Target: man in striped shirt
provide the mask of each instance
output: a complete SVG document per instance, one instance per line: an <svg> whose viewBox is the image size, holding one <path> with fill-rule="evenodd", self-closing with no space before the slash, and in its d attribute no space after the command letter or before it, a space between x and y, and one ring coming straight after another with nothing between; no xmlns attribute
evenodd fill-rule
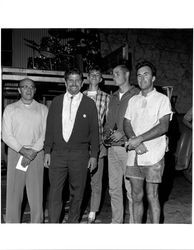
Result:
<svg viewBox="0 0 194 250"><path fill-rule="evenodd" d="M101 199L102 184L102 180L104 164L104 156L106 156L107 151L105 147L102 142L103 142L103 127L106 115L108 110L109 100L109 95L99 89L99 84L102 80L102 77L101 70L98 66L94 66L94 67L90 69L88 75L89 89L85 91L84 90L84 94L93 99L96 104L97 109L98 113L99 135L100 150L98 158L98 166L91 176L91 190L90 211L88 217L88 223L93 223L95 222L96 214L99 210Z"/></svg>

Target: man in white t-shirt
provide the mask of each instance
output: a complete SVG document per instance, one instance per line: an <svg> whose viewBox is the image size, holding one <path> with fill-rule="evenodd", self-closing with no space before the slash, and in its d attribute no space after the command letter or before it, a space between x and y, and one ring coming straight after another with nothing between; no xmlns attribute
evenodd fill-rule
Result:
<svg viewBox="0 0 194 250"><path fill-rule="evenodd" d="M158 187L161 182L164 168L164 157L166 149L166 137L165 133L168 131L169 123L172 114L170 102L168 97L156 91L156 89L152 86L156 78L156 70L152 63L144 61L136 65L137 79L141 92L129 100L128 107L126 111L124 122L124 131L129 140L128 141L128 157L126 175L130 182L132 187L132 196L134 207L133 206L134 216L134 223L141 223L144 211L143 206L143 193L144 179L146 182L146 189L150 212L150 219L152 223L159 223L160 217L160 208L158 196Z"/></svg>

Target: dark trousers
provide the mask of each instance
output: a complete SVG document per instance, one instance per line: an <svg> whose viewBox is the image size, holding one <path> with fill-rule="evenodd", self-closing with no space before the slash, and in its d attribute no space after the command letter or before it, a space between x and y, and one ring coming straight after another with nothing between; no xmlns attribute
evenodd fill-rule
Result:
<svg viewBox="0 0 194 250"><path fill-rule="evenodd" d="M89 154L87 150L65 150L61 151L56 151L52 152L51 157L51 164L49 168L50 194L49 192L49 223L59 223L63 203L62 194L63 188L66 180L68 176L69 178L70 204L68 219L68 223L78 223L80 215L80 209L83 198L87 175L87 169L89 157Z"/></svg>

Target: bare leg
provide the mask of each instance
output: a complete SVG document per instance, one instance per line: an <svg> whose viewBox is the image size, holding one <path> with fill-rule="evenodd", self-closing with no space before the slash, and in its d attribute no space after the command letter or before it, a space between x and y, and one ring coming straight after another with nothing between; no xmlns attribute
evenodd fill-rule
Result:
<svg viewBox="0 0 194 250"><path fill-rule="evenodd" d="M142 223L143 211L144 211L143 204L143 186L144 180L137 179L133 178L130 178L131 186L132 190L133 208L134 219L134 223Z"/></svg>
<svg viewBox="0 0 194 250"><path fill-rule="evenodd" d="M146 183L146 188L148 201L150 214L151 223L159 223L160 217L160 206L158 196L158 183Z"/></svg>

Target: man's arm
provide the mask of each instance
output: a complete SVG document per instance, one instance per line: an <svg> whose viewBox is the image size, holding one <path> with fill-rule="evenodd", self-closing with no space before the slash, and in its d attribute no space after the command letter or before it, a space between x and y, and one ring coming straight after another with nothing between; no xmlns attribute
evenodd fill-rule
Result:
<svg viewBox="0 0 194 250"><path fill-rule="evenodd" d="M90 104L91 109L91 113L90 130L90 139L91 153L91 157L97 158L97 156L99 149L99 133L98 122L98 118L97 109L95 104L92 100L92 104Z"/></svg>
<svg viewBox="0 0 194 250"><path fill-rule="evenodd" d="M170 118L170 114L166 115L160 119L159 120L159 124L158 124L154 127L148 131L136 137L129 140L129 145L134 148L135 148L141 144L143 142L151 140L161 136L161 135L165 134L168 130Z"/></svg>
<svg viewBox="0 0 194 250"><path fill-rule="evenodd" d="M53 138L54 134L53 136L54 131L53 130L54 122L58 122L59 121L54 121L55 113L55 100L52 101L54 102L52 102L48 112L46 123L46 129L45 136L44 147L45 153L50 153L51 151L51 150L53 143Z"/></svg>
<svg viewBox="0 0 194 250"><path fill-rule="evenodd" d="M137 137L136 136L133 130L131 123L131 121L126 118L124 118L123 125L123 129L125 134L128 139L133 137Z"/></svg>
<svg viewBox="0 0 194 250"><path fill-rule="evenodd" d="M31 148L27 148L23 146L20 150L19 153L29 160L32 161L34 158L35 160L36 154L37 156L37 151L35 151L35 150Z"/></svg>
<svg viewBox="0 0 194 250"><path fill-rule="evenodd" d="M48 153L46 153L44 157L44 166L47 168L49 168L51 160L51 155Z"/></svg>
<svg viewBox="0 0 194 250"><path fill-rule="evenodd" d="M109 110L110 96L108 94L106 101L106 116L105 114L106 118L107 119L108 112Z"/></svg>
<svg viewBox="0 0 194 250"><path fill-rule="evenodd" d="M110 96L109 98L106 115L106 120L103 130L103 136L105 137L109 134L110 130L111 129L112 129L114 125L112 123L113 119L113 115L111 105L112 99Z"/></svg>
<svg viewBox="0 0 194 250"><path fill-rule="evenodd" d="M32 149L33 149L38 152L42 150L43 148L45 136L46 129L46 125L48 112L48 107L47 109L46 105L42 111L42 126L43 128L41 136L39 138L33 146Z"/></svg>
<svg viewBox="0 0 194 250"><path fill-rule="evenodd" d="M124 118L123 125L123 129L125 134L128 139L133 138L137 137L136 136L133 130L131 123L131 121L126 118ZM135 150L137 154L142 154L147 152L147 149L145 145L143 144L145 143L141 143L135 148L134 148L127 143L126 145L128 150L132 149L136 149Z"/></svg>
<svg viewBox="0 0 194 250"><path fill-rule="evenodd" d="M11 148L17 152L19 152L22 147L23 146L19 143L18 142L14 136L13 131L12 125L13 127L12 121L12 117L14 112L13 107L8 105L5 109L4 111L2 125L2 138L5 143Z"/></svg>

